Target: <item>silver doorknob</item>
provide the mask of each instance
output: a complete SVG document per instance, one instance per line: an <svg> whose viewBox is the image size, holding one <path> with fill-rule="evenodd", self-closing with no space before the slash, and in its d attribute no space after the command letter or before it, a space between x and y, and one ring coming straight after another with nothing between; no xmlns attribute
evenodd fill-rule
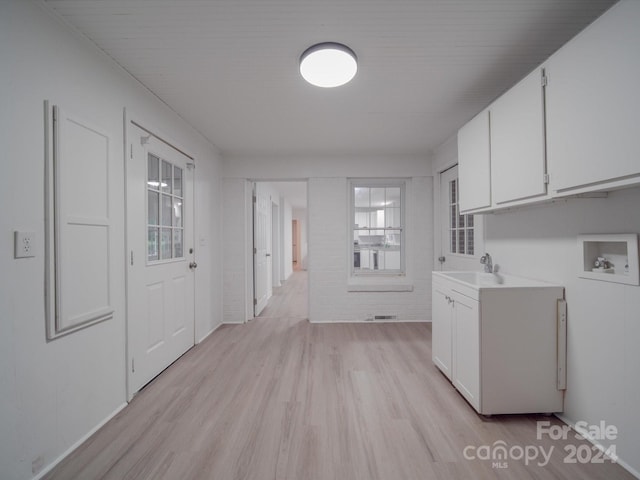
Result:
<svg viewBox="0 0 640 480"><path fill-rule="evenodd" d="M266 256L269 257L272 255L270 253L266 253Z"/></svg>
<svg viewBox="0 0 640 480"><path fill-rule="evenodd" d="M189 264L189 268L193 270L197 268L197 264L196 262L192 262Z"/></svg>

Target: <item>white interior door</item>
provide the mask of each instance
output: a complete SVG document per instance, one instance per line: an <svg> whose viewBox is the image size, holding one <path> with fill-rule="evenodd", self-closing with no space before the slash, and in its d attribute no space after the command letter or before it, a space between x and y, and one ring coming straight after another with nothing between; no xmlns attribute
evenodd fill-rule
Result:
<svg viewBox="0 0 640 480"><path fill-rule="evenodd" d="M193 249L193 168L189 158L135 126L129 125L130 157L127 161L127 246L128 252L127 287L128 353L128 393L130 397L186 351L194 345L194 271L195 267Z"/></svg>
<svg viewBox="0 0 640 480"><path fill-rule="evenodd" d="M254 207L254 312L254 316L258 316L262 311L266 305L269 297L269 268L270 253L268 249L270 237L269 226L269 215L271 207L271 202L269 196L260 188L260 184L255 184Z"/></svg>
<svg viewBox="0 0 640 480"><path fill-rule="evenodd" d="M454 167L440 173L440 255L437 264L440 270L476 270L480 269L479 258L484 252L483 226L484 218L480 215L459 215L459 197L458 166Z"/></svg>

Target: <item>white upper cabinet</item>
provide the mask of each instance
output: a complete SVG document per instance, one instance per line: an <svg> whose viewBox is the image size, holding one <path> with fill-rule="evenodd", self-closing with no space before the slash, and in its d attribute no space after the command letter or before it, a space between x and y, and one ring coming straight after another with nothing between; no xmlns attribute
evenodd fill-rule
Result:
<svg viewBox="0 0 640 480"><path fill-rule="evenodd" d="M459 203L461 211L471 211L491 206L491 194L490 175L491 169L489 125L489 111L485 110L475 117L459 130L458 135L459 176L460 192Z"/></svg>
<svg viewBox="0 0 640 480"><path fill-rule="evenodd" d="M553 198L614 189L640 184L640 30L640 0L622 0L547 60L545 64L526 77L460 130L458 134L461 212L484 212L549 200ZM547 83L543 87L543 75Z"/></svg>
<svg viewBox="0 0 640 480"><path fill-rule="evenodd" d="M460 209L462 213L481 212L547 199L545 148L545 134L543 69L539 68L527 76L459 130L458 135L458 152L460 187Z"/></svg>
<svg viewBox="0 0 640 480"><path fill-rule="evenodd" d="M547 88L547 142L551 190L554 195L564 195L615 188L640 183L640 7L640 1L625 1L616 5L549 59L548 67L549 84Z"/></svg>
<svg viewBox="0 0 640 480"><path fill-rule="evenodd" d="M546 195L546 182L544 120L543 69L536 69L498 99L489 107L491 118L490 138L491 152L491 186L493 203L498 206L510 202L538 197Z"/></svg>

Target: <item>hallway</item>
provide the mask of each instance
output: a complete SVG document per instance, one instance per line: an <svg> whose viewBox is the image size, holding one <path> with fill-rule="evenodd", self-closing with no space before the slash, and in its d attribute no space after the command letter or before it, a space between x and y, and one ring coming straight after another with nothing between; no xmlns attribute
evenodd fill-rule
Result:
<svg viewBox="0 0 640 480"><path fill-rule="evenodd" d="M277 287L273 289L273 294L266 306L257 318L285 318L308 319L308 272L305 270L294 270L292 274L281 287Z"/></svg>

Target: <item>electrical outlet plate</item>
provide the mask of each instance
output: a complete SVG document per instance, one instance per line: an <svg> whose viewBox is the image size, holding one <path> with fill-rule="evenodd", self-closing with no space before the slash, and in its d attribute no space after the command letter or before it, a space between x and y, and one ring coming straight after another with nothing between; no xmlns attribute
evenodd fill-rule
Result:
<svg viewBox="0 0 640 480"><path fill-rule="evenodd" d="M35 257L35 247L34 242L35 232L14 231L14 258L26 258Z"/></svg>

